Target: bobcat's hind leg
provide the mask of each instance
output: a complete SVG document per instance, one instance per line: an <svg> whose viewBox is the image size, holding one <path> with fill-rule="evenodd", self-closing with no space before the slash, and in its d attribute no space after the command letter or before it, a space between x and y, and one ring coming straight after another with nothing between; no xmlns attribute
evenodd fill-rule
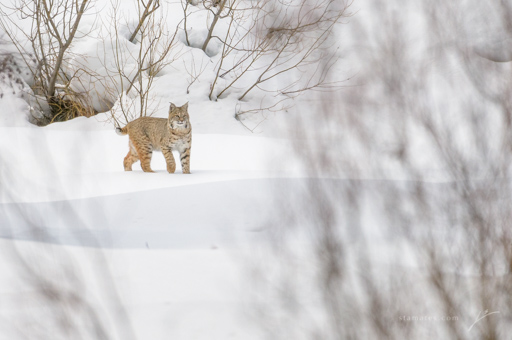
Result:
<svg viewBox="0 0 512 340"><path fill-rule="evenodd" d="M166 160L167 166L167 171L170 173L174 173L176 168L176 165L174 157L172 153L172 150L167 148L162 148L162 152Z"/></svg>
<svg viewBox="0 0 512 340"><path fill-rule="evenodd" d="M141 164L141 167L144 172L155 172L151 169L150 165L152 154L152 146L148 137L144 138L130 139L130 149L133 161L133 156L136 155L136 158L140 160ZM130 166L131 169L131 163Z"/></svg>
<svg viewBox="0 0 512 340"><path fill-rule="evenodd" d="M141 163L141 167L144 172L155 172L151 169L150 162L151 164L152 153L152 149L149 144L148 146L139 147L137 148L137 152L139 156Z"/></svg>
<svg viewBox="0 0 512 340"><path fill-rule="evenodd" d="M124 159L124 163L123 161L125 171L132 171L132 164L138 161L139 159L137 152L131 141L129 143L129 149L128 153Z"/></svg>

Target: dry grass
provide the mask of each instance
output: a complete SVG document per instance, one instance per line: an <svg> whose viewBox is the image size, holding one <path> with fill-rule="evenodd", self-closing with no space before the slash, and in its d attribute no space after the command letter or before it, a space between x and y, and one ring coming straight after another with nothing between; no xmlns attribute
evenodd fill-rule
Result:
<svg viewBox="0 0 512 340"><path fill-rule="evenodd" d="M90 117L98 113L89 105L85 104L85 97L78 94L71 94L73 95L56 96L52 97L48 100L50 107L50 114L43 117L38 124L43 125L47 125L56 122L61 122L70 120L79 117ZM70 98L76 98L74 99L68 99Z"/></svg>

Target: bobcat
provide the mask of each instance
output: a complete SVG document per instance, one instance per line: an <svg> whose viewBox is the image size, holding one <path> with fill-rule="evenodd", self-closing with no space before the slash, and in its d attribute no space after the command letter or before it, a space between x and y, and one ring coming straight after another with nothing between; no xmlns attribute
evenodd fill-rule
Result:
<svg viewBox="0 0 512 340"><path fill-rule="evenodd" d="M167 170L170 174L175 172L176 164L171 150L175 150L179 151L182 168L184 174L190 174L191 129L188 111L188 103L180 107L176 107L172 102L170 106L168 119L163 118L141 117L130 122L123 128L116 128L116 132L120 135L129 135L129 150L127 155L124 159L124 167L125 171L131 171L133 163L140 159L143 172L153 172L150 165L153 150L162 151L167 163Z"/></svg>

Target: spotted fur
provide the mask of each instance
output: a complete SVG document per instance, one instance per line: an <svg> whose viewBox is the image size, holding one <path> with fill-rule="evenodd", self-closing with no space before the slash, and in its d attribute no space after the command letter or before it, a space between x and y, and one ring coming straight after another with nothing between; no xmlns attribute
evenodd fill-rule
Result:
<svg viewBox="0 0 512 340"><path fill-rule="evenodd" d="M181 107L177 107L171 103L169 111L169 115L168 119L163 118L143 117L137 119L129 123L123 128L116 128L116 132L121 135L129 134L129 150L127 155L124 160L124 167L125 171L131 171L133 162L134 163L140 159L143 172L154 172L150 166L151 159L153 151L161 151L166 159L167 166L167 170L170 174L175 172L176 165L172 150L179 151L182 169L184 174L190 174L191 129L191 126L188 111L188 103Z"/></svg>

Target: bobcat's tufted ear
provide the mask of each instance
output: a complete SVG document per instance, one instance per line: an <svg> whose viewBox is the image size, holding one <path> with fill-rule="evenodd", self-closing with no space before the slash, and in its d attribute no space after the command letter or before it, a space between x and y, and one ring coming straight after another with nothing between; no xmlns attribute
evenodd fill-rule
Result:
<svg viewBox="0 0 512 340"><path fill-rule="evenodd" d="M182 106L182 107L184 110L188 110L188 103L189 105L188 101L187 103Z"/></svg>
<svg viewBox="0 0 512 340"><path fill-rule="evenodd" d="M176 105L171 102L170 105L169 113L170 112L174 110L177 108Z"/></svg>

